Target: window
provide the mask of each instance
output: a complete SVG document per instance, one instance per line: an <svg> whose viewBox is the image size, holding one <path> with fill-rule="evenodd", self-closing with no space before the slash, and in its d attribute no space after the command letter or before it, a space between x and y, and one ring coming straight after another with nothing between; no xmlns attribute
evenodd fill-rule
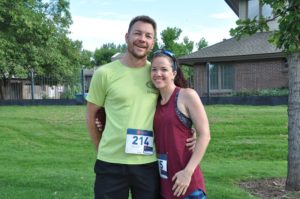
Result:
<svg viewBox="0 0 300 199"><path fill-rule="evenodd" d="M247 14L249 19L253 19L255 17L262 16L266 18L271 18L273 16L272 13L272 8L267 4L261 5L259 2L259 0L248 0L247 9Z"/></svg>
<svg viewBox="0 0 300 199"><path fill-rule="evenodd" d="M249 19L253 19L255 17L259 16L259 9L260 11L259 4L259 0L248 0L248 5L247 9L248 13L248 17Z"/></svg>
<svg viewBox="0 0 300 199"><path fill-rule="evenodd" d="M234 87L234 68L230 65L212 65L211 69L210 70L210 89L213 90L232 90Z"/></svg>

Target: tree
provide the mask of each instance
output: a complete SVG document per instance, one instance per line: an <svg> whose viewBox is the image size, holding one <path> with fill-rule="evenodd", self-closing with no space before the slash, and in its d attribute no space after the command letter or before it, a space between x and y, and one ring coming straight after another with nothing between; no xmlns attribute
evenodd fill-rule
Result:
<svg viewBox="0 0 300 199"><path fill-rule="evenodd" d="M69 10L69 2L65 0L53 0L48 3L38 0L25 1L23 0L0 0L0 78L4 84L9 84L11 77L26 78L32 70L38 75L43 75L45 74L53 76L58 82L65 83L75 83L78 76L78 72L81 67L80 61L82 45L80 41L73 41L68 38L68 28L72 22ZM0 89L0 98L3 98L3 91Z"/></svg>
<svg viewBox="0 0 300 199"><path fill-rule="evenodd" d="M194 46L194 42L189 40L188 37L184 37L183 40L183 42L179 43L175 41L178 41L180 36L182 32L183 31L179 28L174 27L174 28L167 27L167 29L163 30L161 33L161 38L164 44L159 47L164 48L170 50L176 54L176 56L180 56L188 54L192 52Z"/></svg>
<svg viewBox="0 0 300 199"><path fill-rule="evenodd" d="M84 68L93 68L95 65L95 60L93 58L93 52L86 50L82 50L81 53L80 59L81 59L80 63L82 64Z"/></svg>
<svg viewBox="0 0 300 199"><path fill-rule="evenodd" d="M126 48L126 45L118 45L118 46L113 43L106 43L108 44L103 44L99 49L97 48L94 53L94 57L95 63L96 66L100 66L105 64L111 62L111 57L117 53L121 53L125 52Z"/></svg>
<svg viewBox="0 0 300 199"><path fill-rule="evenodd" d="M208 46L208 42L205 40L206 39L202 37L198 43L196 43L197 48L198 52L199 50Z"/></svg>
<svg viewBox="0 0 300 199"><path fill-rule="evenodd" d="M300 166L300 22L300 0L259 0L263 4L268 4L273 8L274 19L278 19L278 30L275 30L270 38L270 42L274 43L279 48L287 53L288 67L289 90L288 105L288 171L286 185L286 189L289 190L300 191L300 174L299 170ZM269 29L267 22L273 19L266 19L261 17L257 18L237 21L237 28L231 30L231 35L239 38L244 35L250 35L260 31L268 31Z"/></svg>

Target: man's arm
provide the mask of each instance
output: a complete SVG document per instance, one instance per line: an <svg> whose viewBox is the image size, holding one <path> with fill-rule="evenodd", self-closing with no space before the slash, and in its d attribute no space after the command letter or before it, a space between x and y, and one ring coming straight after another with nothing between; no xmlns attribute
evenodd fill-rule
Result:
<svg viewBox="0 0 300 199"><path fill-rule="evenodd" d="M98 106L92 103L88 102L87 103L87 112L86 121L89 133L93 143L96 149L97 150L98 150L98 146L101 139L102 134L102 130L101 133L96 126L95 120L96 122L96 116L97 112L101 107Z"/></svg>

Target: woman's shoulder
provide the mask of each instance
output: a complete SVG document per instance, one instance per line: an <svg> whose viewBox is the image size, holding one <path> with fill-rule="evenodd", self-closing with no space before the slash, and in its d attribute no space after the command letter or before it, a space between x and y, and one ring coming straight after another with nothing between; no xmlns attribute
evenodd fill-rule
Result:
<svg viewBox="0 0 300 199"><path fill-rule="evenodd" d="M194 89L188 88L183 88L180 90L179 99L183 104L188 105L189 105L201 102L201 100L198 94Z"/></svg>
<svg viewBox="0 0 300 199"><path fill-rule="evenodd" d="M193 97L194 96L198 96L197 92L193 89L191 88L181 88L180 90L180 94L184 97L188 97L189 96Z"/></svg>

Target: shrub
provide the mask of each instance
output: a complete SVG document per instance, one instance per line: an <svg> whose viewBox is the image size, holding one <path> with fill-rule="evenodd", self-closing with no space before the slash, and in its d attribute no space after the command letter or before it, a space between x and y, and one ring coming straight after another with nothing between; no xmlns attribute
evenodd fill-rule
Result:
<svg viewBox="0 0 300 199"><path fill-rule="evenodd" d="M288 89L286 88L276 88L274 89L260 89L256 90L250 89L246 89L232 93L232 96L287 96L288 94Z"/></svg>

